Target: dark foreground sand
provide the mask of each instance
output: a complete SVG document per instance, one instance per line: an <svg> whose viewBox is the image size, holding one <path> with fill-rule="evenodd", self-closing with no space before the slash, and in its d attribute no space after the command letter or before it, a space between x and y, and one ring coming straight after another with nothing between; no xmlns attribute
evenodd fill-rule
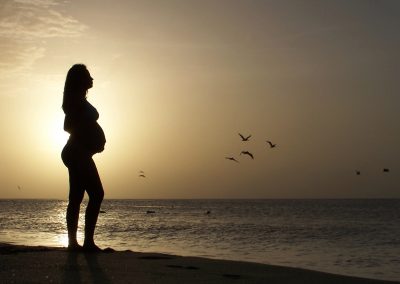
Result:
<svg viewBox="0 0 400 284"><path fill-rule="evenodd" d="M372 280L330 274L307 270L243 262L228 261L150 253L139 253L128 251L119 251L107 253L94 253L88 254L67 252L65 248L35 247L0 244L0 283L308 283L395 283L395 282Z"/></svg>

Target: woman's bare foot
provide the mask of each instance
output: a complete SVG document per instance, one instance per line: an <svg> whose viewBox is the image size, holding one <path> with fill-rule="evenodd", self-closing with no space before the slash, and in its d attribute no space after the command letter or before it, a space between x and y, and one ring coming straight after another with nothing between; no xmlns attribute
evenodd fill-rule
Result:
<svg viewBox="0 0 400 284"><path fill-rule="evenodd" d="M67 250L73 252L79 252L83 250L83 247L76 242L77 243L70 243L68 246Z"/></svg>
<svg viewBox="0 0 400 284"><path fill-rule="evenodd" d="M83 251L86 252L94 253L99 252L100 252L104 251L95 244L93 243L91 244L84 244L83 247Z"/></svg>

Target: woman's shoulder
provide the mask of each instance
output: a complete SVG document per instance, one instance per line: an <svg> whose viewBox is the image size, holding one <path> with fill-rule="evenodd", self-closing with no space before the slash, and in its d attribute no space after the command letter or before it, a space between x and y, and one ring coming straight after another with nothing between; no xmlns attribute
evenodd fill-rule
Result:
<svg viewBox="0 0 400 284"><path fill-rule="evenodd" d="M71 113L77 113L85 109L86 108L86 104L85 101L87 100L76 100L72 101L64 102L64 103L62 107L64 111L66 114Z"/></svg>
<svg viewBox="0 0 400 284"><path fill-rule="evenodd" d="M79 120L94 121L98 120L99 116L97 109L86 100L82 100L84 101L79 101L72 103L63 105L63 109L66 115L70 117L74 117Z"/></svg>

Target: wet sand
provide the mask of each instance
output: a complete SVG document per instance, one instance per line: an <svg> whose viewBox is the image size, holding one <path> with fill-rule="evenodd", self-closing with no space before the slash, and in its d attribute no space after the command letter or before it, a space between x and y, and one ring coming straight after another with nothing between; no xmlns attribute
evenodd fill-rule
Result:
<svg viewBox="0 0 400 284"><path fill-rule="evenodd" d="M218 260L194 257L185 257L154 253L140 253L129 251L122 251L95 253L86 253L68 252L65 248L22 246L6 244L0 244L0 283L7 283L220 283L345 283L400 283L395 282L365 279L331 274L302 269L245 262Z"/></svg>

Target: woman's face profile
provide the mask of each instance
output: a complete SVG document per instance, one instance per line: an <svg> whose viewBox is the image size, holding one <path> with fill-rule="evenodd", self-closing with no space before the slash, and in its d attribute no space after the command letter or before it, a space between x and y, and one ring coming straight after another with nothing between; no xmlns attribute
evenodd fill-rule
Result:
<svg viewBox="0 0 400 284"><path fill-rule="evenodd" d="M87 76L86 79L87 85L87 89L89 89L93 87L93 79L90 74L88 70L87 72Z"/></svg>

